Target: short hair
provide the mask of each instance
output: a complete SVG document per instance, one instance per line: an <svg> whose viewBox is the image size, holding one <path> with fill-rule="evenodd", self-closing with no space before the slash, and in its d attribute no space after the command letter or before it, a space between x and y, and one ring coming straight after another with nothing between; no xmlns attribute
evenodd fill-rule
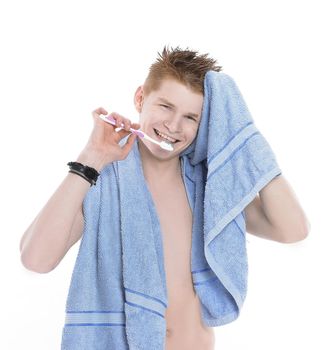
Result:
<svg viewBox="0 0 326 350"><path fill-rule="evenodd" d="M145 96L147 95L152 91L158 90L162 81L169 78L184 84L194 92L204 94L204 89L203 84L205 75L207 71L212 70L218 72L222 70L222 66L219 66L216 60L208 57L208 54L200 54L196 51L192 51L187 48L183 50L178 47L170 49L165 45L161 53L158 52L158 57L154 63L150 66L148 75L143 86Z"/></svg>

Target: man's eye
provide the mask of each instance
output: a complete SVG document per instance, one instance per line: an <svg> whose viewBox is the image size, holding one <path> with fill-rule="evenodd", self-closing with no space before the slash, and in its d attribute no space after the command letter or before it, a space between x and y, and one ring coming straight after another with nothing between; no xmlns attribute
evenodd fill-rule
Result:
<svg viewBox="0 0 326 350"><path fill-rule="evenodd" d="M166 108L171 108L169 106L162 104L159 105Z"/></svg>
<svg viewBox="0 0 326 350"><path fill-rule="evenodd" d="M195 118L191 116L186 116L189 118L195 121L197 120Z"/></svg>

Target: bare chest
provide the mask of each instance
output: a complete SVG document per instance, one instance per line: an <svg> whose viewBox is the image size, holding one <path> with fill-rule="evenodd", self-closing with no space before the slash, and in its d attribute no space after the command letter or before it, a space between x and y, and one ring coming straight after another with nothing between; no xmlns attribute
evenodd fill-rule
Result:
<svg viewBox="0 0 326 350"><path fill-rule="evenodd" d="M200 303L193 287L191 268L192 219L192 214L183 182L182 181L169 187L159 188L151 188L152 195L159 218L162 237L168 297L168 307L165 315L167 325L166 350L176 348L181 349L186 348L190 350L195 349L204 349L208 350L213 349L214 337L214 332L212 328L205 326L202 322L200 311Z"/></svg>

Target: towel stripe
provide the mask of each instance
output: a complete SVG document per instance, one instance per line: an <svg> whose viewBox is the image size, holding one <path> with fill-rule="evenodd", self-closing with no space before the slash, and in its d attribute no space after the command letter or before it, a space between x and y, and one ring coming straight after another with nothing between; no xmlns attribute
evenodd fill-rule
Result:
<svg viewBox="0 0 326 350"><path fill-rule="evenodd" d="M217 278L214 272L209 268L204 268L206 269L203 269L195 271L192 272L193 282L194 285L200 285L216 279L218 279Z"/></svg>
<svg viewBox="0 0 326 350"><path fill-rule="evenodd" d="M123 311L66 311L65 326L126 326L125 312ZM147 295L130 289L125 287L126 304L135 307L141 308L147 311L158 315L159 316L164 318L166 307L167 309L167 304L159 299Z"/></svg>
<svg viewBox="0 0 326 350"><path fill-rule="evenodd" d="M67 311L65 321L65 326L125 326L125 318L124 311Z"/></svg>
<svg viewBox="0 0 326 350"><path fill-rule="evenodd" d="M140 307L146 310L157 314L160 316L164 317L165 311L167 307L167 304L162 301L161 300L147 295L130 289L129 288L125 288L126 303L132 306L136 307Z"/></svg>
<svg viewBox="0 0 326 350"><path fill-rule="evenodd" d="M225 145L223 149L216 154L212 155L208 161L208 164L212 163L209 168L207 175L207 181L213 172L214 172L231 158L235 152L245 144L248 140L250 138L259 132L256 126L251 122L244 127Z"/></svg>

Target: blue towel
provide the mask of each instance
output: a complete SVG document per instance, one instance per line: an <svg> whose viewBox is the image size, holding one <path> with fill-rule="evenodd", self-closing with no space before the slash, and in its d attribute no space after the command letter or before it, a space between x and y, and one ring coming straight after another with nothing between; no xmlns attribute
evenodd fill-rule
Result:
<svg viewBox="0 0 326 350"><path fill-rule="evenodd" d="M61 349L96 350L113 349L164 350L166 330L165 312L168 305L166 278L164 266L162 237L157 212L143 173L138 138L126 159L108 164L102 170L96 185L91 187L85 197L83 204L85 226L71 280L66 306L66 317L63 329ZM256 127L240 92L233 79L225 73L210 71L205 75L202 117L196 139L180 156L182 175L193 216L191 258L191 271L194 288L200 300L202 321L208 326L213 327L230 323L238 317L246 296L248 270L244 208L251 202L259 191L281 172L271 147ZM128 140L128 136L121 140L121 146Z"/></svg>

